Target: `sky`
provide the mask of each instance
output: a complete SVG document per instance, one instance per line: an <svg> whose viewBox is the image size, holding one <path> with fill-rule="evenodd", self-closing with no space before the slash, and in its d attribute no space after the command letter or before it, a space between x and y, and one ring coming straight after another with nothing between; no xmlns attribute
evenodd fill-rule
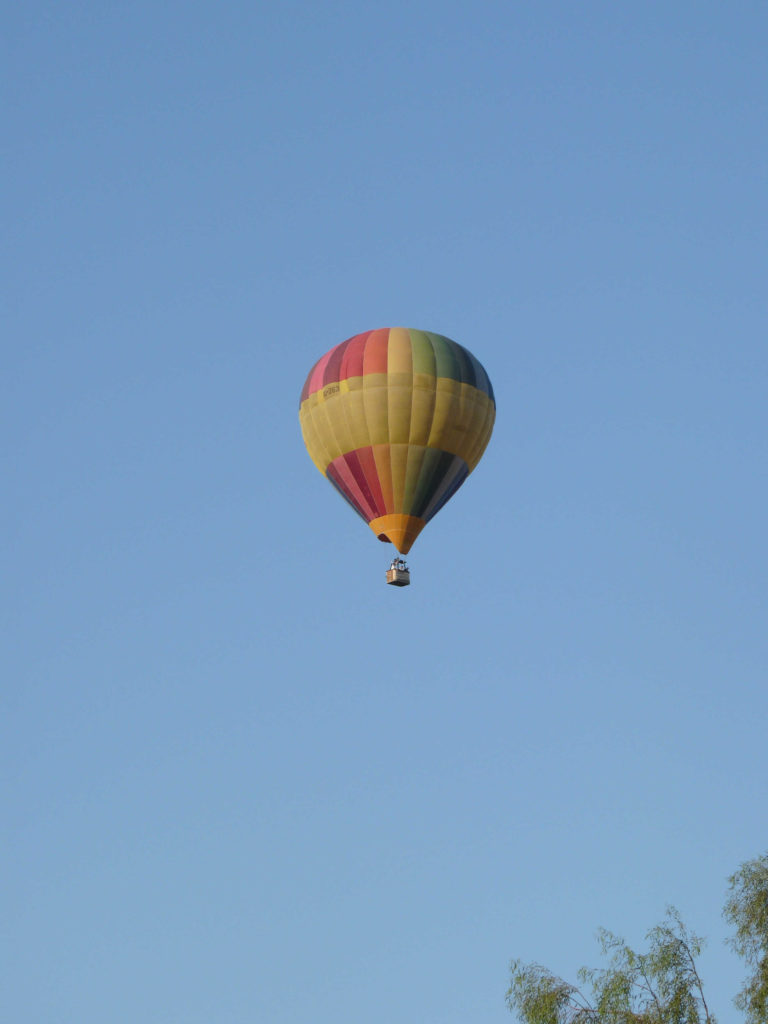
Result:
<svg viewBox="0 0 768 1024"><path fill-rule="evenodd" d="M536 960L567 977L600 959L594 933L603 925L638 947L670 903L709 943L700 963L710 1007L724 1024L740 1019L731 1002L744 975L721 916L729 874L766 850L766 498L766 229L768 225L768 14L762 2L406 3L29 3L6 6L3 31L4 255L2 602L2 1020L48 1024L393 1024L503 1024L510 959ZM478 469L413 546L409 589L384 585L390 556L308 460L298 425L299 393L310 366L333 345L366 329L399 325L443 333L468 347L489 370L499 410L493 438Z"/></svg>

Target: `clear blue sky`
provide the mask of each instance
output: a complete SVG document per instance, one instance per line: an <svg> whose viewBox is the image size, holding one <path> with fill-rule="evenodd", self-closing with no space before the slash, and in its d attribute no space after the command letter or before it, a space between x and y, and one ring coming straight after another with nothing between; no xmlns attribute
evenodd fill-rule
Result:
<svg viewBox="0 0 768 1024"><path fill-rule="evenodd" d="M3 952L0 1016L11 1024L504 1024L508 960L534 958L565 974L597 960L594 931L603 924L639 944L670 901L710 943L703 964L711 1006L727 1024L743 970L723 944L726 876L767 847L766 555L766 243L768 223L768 14L764 3L167 3L27 3L4 11L5 235L3 605ZM298 432L298 396L308 368L329 347L360 331L394 324L439 331L467 345L489 369L499 403L496 431L479 469L415 544L408 591L383 585L389 555L312 466Z"/></svg>

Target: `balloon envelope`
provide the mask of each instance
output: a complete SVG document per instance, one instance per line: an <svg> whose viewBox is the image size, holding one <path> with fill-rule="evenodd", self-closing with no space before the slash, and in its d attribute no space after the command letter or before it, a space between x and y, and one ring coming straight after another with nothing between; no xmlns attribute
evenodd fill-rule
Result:
<svg viewBox="0 0 768 1024"><path fill-rule="evenodd" d="M300 421L305 444L316 465L382 541L391 541L402 554L407 552L422 529L459 488L478 463L490 438L495 418L495 400L488 375L477 359L458 343L434 333L402 328L386 328L358 334L325 353L309 373L300 399Z"/></svg>

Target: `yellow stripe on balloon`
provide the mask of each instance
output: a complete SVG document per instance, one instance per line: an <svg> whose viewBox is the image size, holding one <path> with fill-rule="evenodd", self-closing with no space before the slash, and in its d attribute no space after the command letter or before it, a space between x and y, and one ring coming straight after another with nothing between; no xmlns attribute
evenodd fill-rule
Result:
<svg viewBox="0 0 768 1024"><path fill-rule="evenodd" d="M426 374L405 374L399 370L394 373L376 373L347 379L313 393L301 405L300 420L305 443L313 461L323 474L332 460L359 448L397 444L423 445L460 456L473 471L488 442L495 419L495 404L487 395L472 385L443 377L436 378Z"/></svg>

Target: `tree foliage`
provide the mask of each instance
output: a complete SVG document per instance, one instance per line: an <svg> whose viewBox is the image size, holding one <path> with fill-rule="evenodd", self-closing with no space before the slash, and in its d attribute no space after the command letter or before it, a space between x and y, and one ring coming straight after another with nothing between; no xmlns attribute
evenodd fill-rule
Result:
<svg viewBox="0 0 768 1024"><path fill-rule="evenodd" d="M696 963L704 942L686 928L676 910L670 907L663 922L647 934L648 950L642 954L631 949L623 939L605 930L600 930L599 939L602 953L610 959L605 969L582 969L579 973L581 988L568 984L538 964L525 964L518 960L511 965L511 982L507 997L508 1006L524 1024L715 1024L715 1019L708 1009Z"/></svg>
<svg viewBox="0 0 768 1024"><path fill-rule="evenodd" d="M566 982L538 963L512 962L507 1005L523 1024L717 1024L706 1002L697 964L704 941L687 929L676 909L669 907L662 923L647 933L647 952L635 952L622 938L602 929L598 934L601 950L609 965L602 969L582 968L577 975L581 987ZM728 943L752 970L734 1003L744 1012L747 1024L768 1024L768 853L744 863L729 880L729 893L723 913L736 932Z"/></svg>
<svg viewBox="0 0 768 1024"><path fill-rule="evenodd" d="M768 853L744 863L729 880L729 895L724 908L724 915L727 921L735 927L735 934L730 941L730 945L748 964L752 972L735 1000L737 1007L745 1013L747 1024L765 1024L768 1020Z"/></svg>

